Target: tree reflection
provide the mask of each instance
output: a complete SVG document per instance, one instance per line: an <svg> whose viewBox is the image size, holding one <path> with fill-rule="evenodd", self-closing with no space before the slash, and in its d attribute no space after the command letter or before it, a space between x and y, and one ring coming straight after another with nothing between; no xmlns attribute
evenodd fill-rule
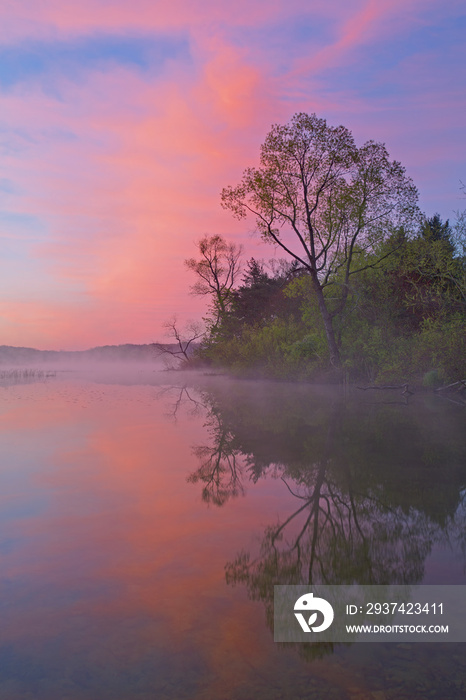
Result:
<svg viewBox="0 0 466 700"><path fill-rule="evenodd" d="M157 399L165 399L167 408L165 413L166 417L170 418L176 422L179 413L183 407L192 416L198 416L205 408L205 404L192 395L192 391L185 382L180 386L166 386L159 388L156 393Z"/></svg>
<svg viewBox="0 0 466 700"><path fill-rule="evenodd" d="M434 543L449 542L464 554L466 520L465 516L466 450L456 421L464 419L454 408L448 416L429 403L396 406L341 399L334 396L315 397L310 390L273 387L266 396L252 398L247 389L224 395L217 391L202 391L202 401L206 407L210 444L193 449L201 465L188 479L193 483L203 483L203 500L219 505L243 492L247 483L269 476L280 480L297 505L265 529L258 550L241 552L225 566L227 584L245 584L251 598L264 602L268 622L271 627L273 618L273 587L277 584L414 584L423 581L425 561Z"/></svg>
<svg viewBox="0 0 466 700"><path fill-rule="evenodd" d="M207 503L211 503L217 506L222 506L228 499L244 494L244 487L242 481L242 471L240 463L241 455L240 451L235 449L233 436L221 423L216 416L212 416L209 425L213 441L212 445L197 446L193 448L193 452L200 462L200 467L188 477L188 482L202 484L202 499Z"/></svg>
<svg viewBox="0 0 466 700"><path fill-rule="evenodd" d="M206 503L218 506L222 506L227 500L244 494L245 490L243 484L243 462L241 450L234 446L235 437L224 423L211 397L204 392L194 392L186 383L180 386L170 386L161 388L158 393L158 398L165 398L167 407L165 415L176 421L181 411L187 412L191 416L197 416L202 412L205 416L204 426L207 430L209 435L209 444L193 447L193 453L200 462L200 467L187 478L188 482L202 484L202 498Z"/></svg>
<svg viewBox="0 0 466 700"><path fill-rule="evenodd" d="M231 385L228 389L211 386L197 390L198 401L204 405L209 442L192 450L200 465L187 479L192 483L202 485L202 498L208 503L221 506L229 499L244 493L248 482L255 482L267 476L281 481L296 506L289 508L289 496L284 500L289 510L264 530L259 546L253 551L243 550L225 566L227 584L245 585L251 598L264 602L268 624L272 627L274 584L329 584L400 585L422 583L426 558L435 543L448 543L464 556L466 547L466 449L460 424L464 419L463 413L454 406L445 411L445 403L422 400L408 405L390 405L343 398L329 392L319 395L310 388L271 385L253 393L248 385ZM331 651L332 645L311 645L313 651L299 651L314 656Z"/></svg>
<svg viewBox="0 0 466 700"><path fill-rule="evenodd" d="M288 490L296 499L296 508L279 522L267 528L262 539L259 553L253 557L250 552L243 551L231 562L226 564L226 579L229 584L245 584L252 599L262 601L265 605L268 624L272 627L274 584L347 584L356 583L368 585L407 584L422 580L425 559L439 533L439 526L432 523L426 515L417 511L405 513L402 508L388 502L382 490L375 488L362 492L356 486L354 476L347 462L338 471L334 463L332 447L339 435L337 430L341 424L341 406L336 406L328 421L325 448L320 460L292 470L293 476L290 480L290 465L282 464L280 477ZM325 649L329 650L333 647L326 644Z"/></svg>

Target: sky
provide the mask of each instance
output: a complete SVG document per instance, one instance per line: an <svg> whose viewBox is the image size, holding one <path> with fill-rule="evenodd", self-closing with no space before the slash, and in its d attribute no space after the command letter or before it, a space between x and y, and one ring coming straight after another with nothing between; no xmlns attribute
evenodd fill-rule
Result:
<svg viewBox="0 0 466 700"><path fill-rule="evenodd" d="M257 164L260 146L273 123L287 123L295 112L315 113L333 125L343 124L352 131L358 146L371 139L385 143L392 158L401 161L419 189L421 209L429 216L437 212L452 221L465 204L459 185L466 180L466 10L463 0L236 0L105 0L1 0L0 19L0 345L77 350L99 345L163 341L163 322L176 314L181 325L205 314L205 300L189 294L194 281L183 260L196 255L196 243L204 235L218 234L245 247L247 257L272 258L275 250L254 237L253 221L239 222L220 207L221 188L238 183L245 168Z"/></svg>

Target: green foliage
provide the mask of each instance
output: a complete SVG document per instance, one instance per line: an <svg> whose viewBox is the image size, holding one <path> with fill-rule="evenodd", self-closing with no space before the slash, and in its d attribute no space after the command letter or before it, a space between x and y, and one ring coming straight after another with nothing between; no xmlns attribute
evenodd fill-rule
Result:
<svg viewBox="0 0 466 700"><path fill-rule="evenodd" d="M384 144L368 141L358 149L350 131L342 126L332 127L314 114L298 113L287 124L273 126L261 148L260 167L245 169L240 185L225 188L222 193L222 205L240 219L252 215L255 220L255 227L263 239L281 248L307 271L318 299L318 310L324 324L331 363L336 369L342 365L333 319L345 308L348 299L349 277L360 271L354 264L360 250L374 253L393 232L413 223L418 217L417 190L399 162L390 160ZM333 293L330 306L323 290L333 284ZM338 277L342 278L338 286L335 281Z"/></svg>
<svg viewBox="0 0 466 700"><path fill-rule="evenodd" d="M457 314L449 318L429 319L425 321L417 338L413 361L421 367L430 363L431 367L437 367L440 375L444 380L457 380L466 376L466 320L464 315Z"/></svg>
<svg viewBox="0 0 466 700"><path fill-rule="evenodd" d="M333 282L324 288L325 301L329 310L338 307L342 287L346 286L347 303L334 318L334 327L341 357L343 373L352 380L380 384L410 382L432 387L466 376L466 260L459 252L455 229L437 215L425 221L417 233L409 235L401 228L369 252L356 246L349 277L342 271L334 275ZM277 274L269 275L261 263L251 259L241 287L232 291L230 307L221 316L218 326L203 346L203 358L241 374L251 374L275 378L308 379L321 378L330 365L328 341L315 287L309 274L303 268L286 266Z"/></svg>
<svg viewBox="0 0 466 700"><path fill-rule="evenodd" d="M243 331L240 338L225 339L205 348L202 352L204 359L210 359L216 365L229 367L233 372L243 375L259 375L272 378L306 378L312 374L311 370L324 365L328 361L327 357L322 358L316 351L316 343L310 334L303 337L303 331L302 324L291 319L278 318L264 325L247 326Z"/></svg>
<svg viewBox="0 0 466 700"><path fill-rule="evenodd" d="M422 381L423 386L429 388L435 388L439 387L442 383L442 379L438 370L430 370L424 374Z"/></svg>

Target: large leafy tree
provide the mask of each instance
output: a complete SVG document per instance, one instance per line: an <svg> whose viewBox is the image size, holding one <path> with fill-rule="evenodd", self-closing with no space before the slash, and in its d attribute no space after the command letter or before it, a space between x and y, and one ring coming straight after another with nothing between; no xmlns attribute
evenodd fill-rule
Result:
<svg viewBox="0 0 466 700"><path fill-rule="evenodd" d="M280 247L309 272L325 329L331 363L338 368L341 362L332 319L343 310L347 300L351 276L367 267L367 254L397 230L409 227L417 213L417 190L400 163L390 160L385 145L369 141L359 148L355 144L351 132L343 126L332 127L315 115L299 113L292 118L289 124L273 126L261 148L260 167L245 169L240 185L225 188L222 193L222 205L239 218L253 214L258 231L264 238ZM335 289L330 298L323 290L331 284Z"/></svg>

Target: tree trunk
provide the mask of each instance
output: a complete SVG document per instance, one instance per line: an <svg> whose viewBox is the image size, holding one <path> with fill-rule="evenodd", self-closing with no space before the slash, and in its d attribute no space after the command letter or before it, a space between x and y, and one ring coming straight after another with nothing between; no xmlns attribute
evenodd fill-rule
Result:
<svg viewBox="0 0 466 700"><path fill-rule="evenodd" d="M312 276L313 285L318 299L319 308L324 325L330 357L330 361L333 367L337 368L341 368L341 362L340 355L333 327L332 318L328 310L322 288L316 274Z"/></svg>

